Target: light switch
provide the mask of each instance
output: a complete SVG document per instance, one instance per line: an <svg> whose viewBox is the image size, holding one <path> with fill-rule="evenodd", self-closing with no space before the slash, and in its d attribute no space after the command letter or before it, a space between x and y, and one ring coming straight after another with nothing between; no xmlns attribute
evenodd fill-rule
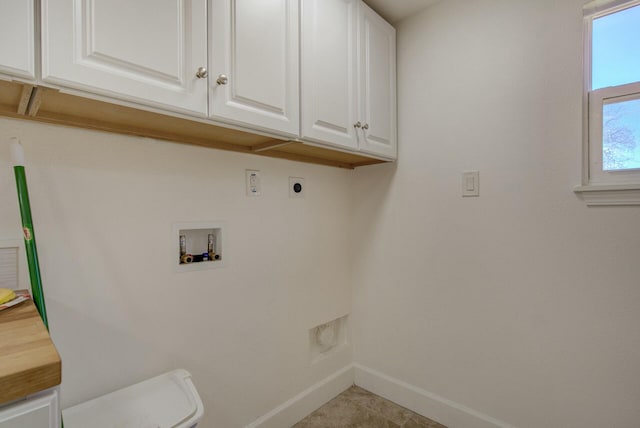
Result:
<svg viewBox="0 0 640 428"><path fill-rule="evenodd" d="M479 171L464 171L462 174L462 196L464 197L479 196Z"/></svg>
<svg viewBox="0 0 640 428"><path fill-rule="evenodd" d="M466 177L466 190L467 192L471 192L475 190L475 183L473 178L471 177Z"/></svg>

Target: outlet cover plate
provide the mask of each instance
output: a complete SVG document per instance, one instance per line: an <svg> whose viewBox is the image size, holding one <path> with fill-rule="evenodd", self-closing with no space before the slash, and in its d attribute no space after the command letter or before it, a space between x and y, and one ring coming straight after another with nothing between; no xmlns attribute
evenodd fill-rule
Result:
<svg viewBox="0 0 640 428"><path fill-rule="evenodd" d="M289 198L305 198L305 182L304 178L298 177L289 177Z"/></svg>
<svg viewBox="0 0 640 428"><path fill-rule="evenodd" d="M246 192L247 196L257 197L261 195L261 186L260 171L256 170L246 170Z"/></svg>

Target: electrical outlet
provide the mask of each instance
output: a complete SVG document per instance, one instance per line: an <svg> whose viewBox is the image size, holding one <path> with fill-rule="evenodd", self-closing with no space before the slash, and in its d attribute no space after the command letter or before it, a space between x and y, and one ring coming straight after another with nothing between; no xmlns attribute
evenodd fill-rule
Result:
<svg viewBox="0 0 640 428"><path fill-rule="evenodd" d="M246 170L246 188L247 196L261 196L261 188L260 171L256 170Z"/></svg>
<svg viewBox="0 0 640 428"><path fill-rule="evenodd" d="M304 178L296 177L289 177L289 198L305 198L305 189Z"/></svg>

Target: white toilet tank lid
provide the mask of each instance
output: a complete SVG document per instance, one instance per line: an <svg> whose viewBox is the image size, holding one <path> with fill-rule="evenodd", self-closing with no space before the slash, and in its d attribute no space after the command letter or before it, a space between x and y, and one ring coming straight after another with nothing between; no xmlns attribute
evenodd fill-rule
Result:
<svg viewBox="0 0 640 428"><path fill-rule="evenodd" d="M63 410L64 428L190 428L200 421L203 415L203 405L192 381L190 373L185 370L178 369L97 398Z"/></svg>

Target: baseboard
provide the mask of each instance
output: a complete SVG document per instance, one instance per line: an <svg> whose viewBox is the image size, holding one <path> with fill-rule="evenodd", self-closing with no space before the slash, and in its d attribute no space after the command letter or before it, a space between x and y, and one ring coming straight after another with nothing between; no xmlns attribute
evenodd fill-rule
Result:
<svg viewBox="0 0 640 428"><path fill-rule="evenodd" d="M516 428L511 425L496 419L460 404L374 370L354 363L355 384L363 388L444 425L450 428Z"/></svg>
<svg viewBox="0 0 640 428"><path fill-rule="evenodd" d="M354 366L350 364L302 392L248 425L244 428L277 428L290 427L321 406L353 385L354 381Z"/></svg>

